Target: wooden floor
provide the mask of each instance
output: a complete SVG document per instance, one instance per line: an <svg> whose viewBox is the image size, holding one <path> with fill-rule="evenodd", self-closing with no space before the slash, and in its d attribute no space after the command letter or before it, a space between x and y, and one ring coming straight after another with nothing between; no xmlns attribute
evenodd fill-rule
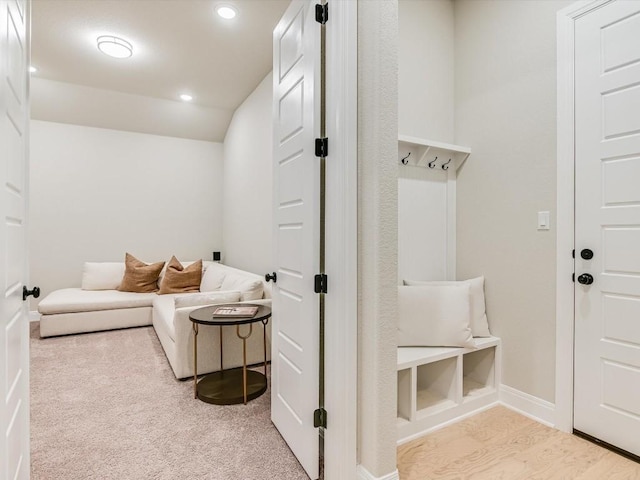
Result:
<svg viewBox="0 0 640 480"><path fill-rule="evenodd" d="M491 409L424 437L398 447L398 467L401 480L451 480L476 479L507 480L532 479L546 480L555 479L578 480L640 480L640 464L632 461L575 436L552 429L501 406Z"/></svg>

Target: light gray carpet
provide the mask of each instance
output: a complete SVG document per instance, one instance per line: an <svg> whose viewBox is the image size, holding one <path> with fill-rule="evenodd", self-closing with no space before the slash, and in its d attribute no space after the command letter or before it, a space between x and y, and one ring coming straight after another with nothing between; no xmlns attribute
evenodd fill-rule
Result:
<svg viewBox="0 0 640 480"><path fill-rule="evenodd" d="M176 380L152 327L146 327L42 339L38 335L39 324L32 324L31 357L31 434L32 480L144 480L208 479L215 480L295 480L308 478L270 421L270 391L247 405L215 406L193 399L193 382Z"/></svg>

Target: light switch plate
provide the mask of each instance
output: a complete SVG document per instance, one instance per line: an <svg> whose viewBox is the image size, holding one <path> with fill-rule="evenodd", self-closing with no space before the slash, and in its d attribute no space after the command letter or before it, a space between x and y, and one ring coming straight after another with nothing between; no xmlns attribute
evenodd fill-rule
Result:
<svg viewBox="0 0 640 480"><path fill-rule="evenodd" d="M538 214L538 224L537 229L540 230L549 230L550 228L550 212L548 211L539 211Z"/></svg>

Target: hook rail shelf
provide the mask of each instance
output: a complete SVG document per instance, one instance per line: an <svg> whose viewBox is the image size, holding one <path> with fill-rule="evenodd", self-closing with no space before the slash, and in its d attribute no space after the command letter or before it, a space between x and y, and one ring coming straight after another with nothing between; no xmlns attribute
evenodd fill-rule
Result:
<svg viewBox="0 0 640 480"><path fill-rule="evenodd" d="M398 143L398 162L404 165L409 165L447 171L451 169L454 173L461 167L471 153L471 149L467 147L408 136L400 135Z"/></svg>

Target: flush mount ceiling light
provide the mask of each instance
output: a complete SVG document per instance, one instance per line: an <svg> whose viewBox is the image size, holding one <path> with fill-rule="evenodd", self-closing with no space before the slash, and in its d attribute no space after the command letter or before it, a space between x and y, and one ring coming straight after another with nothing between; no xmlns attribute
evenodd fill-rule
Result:
<svg viewBox="0 0 640 480"><path fill-rule="evenodd" d="M230 5L225 4L223 5L218 5L216 8L216 12L221 18L229 20L234 18L236 17L238 12L236 8Z"/></svg>
<svg viewBox="0 0 640 480"><path fill-rule="evenodd" d="M100 51L105 54L115 58L127 58L132 56L133 50L131 43L121 38L109 35L104 35L97 38L97 46Z"/></svg>
<svg viewBox="0 0 640 480"><path fill-rule="evenodd" d="M178 97L180 97L180 99L186 102L192 101L193 97L191 95L187 94L182 94Z"/></svg>
<svg viewBox="0 0 640 480"><path fill-rule="evenodd" d="M38 71L36 67L32 66L29 67L29 72L32 73L36 73Z"/></svg>

